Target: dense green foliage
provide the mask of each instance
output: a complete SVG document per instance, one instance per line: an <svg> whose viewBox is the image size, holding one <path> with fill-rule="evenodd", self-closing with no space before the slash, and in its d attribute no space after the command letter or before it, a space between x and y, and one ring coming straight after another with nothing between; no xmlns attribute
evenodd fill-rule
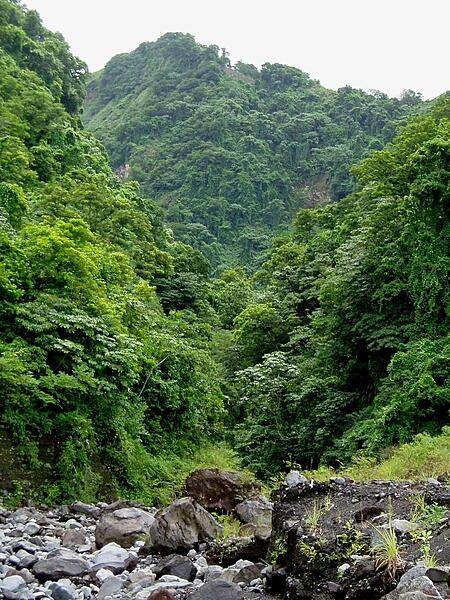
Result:
<svg viewBox="0 0 450 600"><path fill-rule="evenodd" d="M287 459L305 466L338 460L347 461L358 453L375 454L388 446L409 441L418 432L438 433L449 421L450 399L449 372L450 356L449 321L450 219L450 98L442 97L429 115L414 118L390 146L366 159L355 170L359 190L338 203L313 210L301 210L296 217L293 234L277 241L269 258L257 276L261 288L260 299L237 316L234 334L235 368L246 366L239 374L241 383L240 418L237 437L246 461L261 474L278 470Z"/></svg>
<svg viewBox="0 0 450 600"><path fill-rule="evenodd" d="M245 463L264 478L276 473L289 462L308 467L349 461L356 456L378 456L386 448L420 438L394 455L389 467L397 472L415 451L427 473L426 448L444 465L435 437L449 421L449 313L450 97L438 99L427 114L419 96L409 91L399 100L351 89L328 90L299 70L281 65L230 65L225 53L196 44L191 35L171 34L114 59L90 80L84 119L110 150L110 162L102 144L83 128L80 118L86 80L85 65L71 54L63 38L44 29L36 12L25 10L17 0L0 0L0 481L21 480L16 497L29 485L37 497L49 501L108 497L119 494L148 501L166 501L196 464L229 466L234 454L219 444L225 424ZM252 261L260 266L252 280L246 271ZM448 446L447 428L439 439ZM350 166L365 157L350 175Z"/></svg>
<svg viewBox="0 0 450 600"><path fill-rule="evenodd" d="M212 315L203 286L207 264L198 252L173 240L153 202L141 198L134 183L123 184L112 172L102 146L80 127L78 111L84 88L84 65L71 55L63 38L44 30L37 14L10 0L0 0L0 387L0 439L14 449L14 459L47 499L105 496L119 492L154 500L154 491L168 476L164 468L167 453L173 457L214 434L223 412L215 366L208 352ZM2 454L2 476L8 478L8 467Z"/></svg>
<svg viewBox="0 0 450 600"><path fill-rule="evenodd" d="M407 92L400 101L379 93L369 94L347 87L334 91L325 88L298 69L278 64L265 64L259 72L254 66L240 63L232 68L225 54L214 46L200 46L191 35L169 33L153 43L144 43L131 53L116 56L90 82L84 117L88 126L105 144L115 168L130 167L131 175L140 182L145 193L161 204L177 238L201 250L219 271L224 267L250 263L268 247L274 231L287 226L299 208L342 198L354 189L349 167L374 149L381 149L395 132L395 122L411 112L420 102L420 96Z"/></svg>

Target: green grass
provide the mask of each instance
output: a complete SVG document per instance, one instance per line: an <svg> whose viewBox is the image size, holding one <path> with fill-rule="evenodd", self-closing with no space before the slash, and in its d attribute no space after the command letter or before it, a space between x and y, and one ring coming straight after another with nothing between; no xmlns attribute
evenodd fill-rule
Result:
<svg viewBox="0 0 450 600"><path fill-rule="evenodd" d="M374 527L378 535L378 540L373 548L373 553L375 560L376 568L384 570L390 579L394 579L397 572L400 569L404 566L404 562L400 554L399 546L395 530L391 528L385 529Z"/></svg>
<svg viewBox="0 0 450 600"><path fill-rule="evenodd" d="M422 481L450 471L450 427L444 427L441 435L433 437L426 434L420 434L410 443L402 445L394 449L389 457L380 462L373 458L358 457L352 464L337 471L324 466L312 471L304 472L305 476L320 481L325 481L336 475L347 476L359 482L377 479L388 480L409 480Z"/></svg>
<svg viewBox="0 0 450 600"><path fill-rule="evenodd" d="M237 456L226 444L205 444L195 449L177 453L166 452L161 455L150 457L146 454L144 463L140 465L139 479L142 483L138 492L133 494L134 498L149 505L163 506L171 502L182 493L186 478L192 471L202 468L217 468L223 470L237 470L250 478L251 474L241 469ZM142 471L146 471L146 477L142 477Z"/></svg>
<svg viewBox="0 0 450 600"><path fill-rule="evenodd" d="M220 537L221 540L226 540L230 538L239 537L240 535L240 530L243 524L231 515L219 515L215 517L218 522L223 528Z"/></svg>

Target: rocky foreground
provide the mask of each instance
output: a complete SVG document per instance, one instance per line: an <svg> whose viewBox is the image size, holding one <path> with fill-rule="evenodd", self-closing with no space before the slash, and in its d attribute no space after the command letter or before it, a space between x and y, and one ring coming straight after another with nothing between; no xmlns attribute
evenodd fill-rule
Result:
<svg viewBox="0 0 450 600"><path fill-rule="evenodd" d="M275 597L316 600L421 600L450 598L450 487L436 479L425 484L381 482L357 484L340 477L326 483L310 482L299 473L291 472L271 503L262 496L257 485L241 484L233 474L203 470L188 481L186 487L190 494L159 511L126 501L93 505L78 502L56 508L24 507L11 511L0 507L0 596L8 600L86 600L91 599L176 600L238 600ZM222 540L221 525L210 511L234 514L242 523L239 536ZM388 556L386 541L392 533L396 550Z"/></svg>

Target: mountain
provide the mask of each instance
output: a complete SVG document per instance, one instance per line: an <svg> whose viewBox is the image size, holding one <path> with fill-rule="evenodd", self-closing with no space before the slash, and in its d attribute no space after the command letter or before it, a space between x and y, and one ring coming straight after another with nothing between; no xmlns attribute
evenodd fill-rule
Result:
<svg viewBox="0 0 450 600"><path fill-rule="evenodd" d="M328 90L299 69L279 64L265 64L260 70L243 62L231 67L225 52L214 46L201 46L190 34L168 33L155 42L142 44L133 52L116 56L90 80L83 118L86 126L105 144L115 171L139 180L144 193L158 202L178 239L202 251L217 270L238 264L252 264L267 249L274 234L286 228L298 209L341 199L355 188L349 168L372 151L381 148L393 137L399 122L421 107L420 97L412 92L405 93L400 101L378 92L369 94L347 86L336 91Z"/></svg>

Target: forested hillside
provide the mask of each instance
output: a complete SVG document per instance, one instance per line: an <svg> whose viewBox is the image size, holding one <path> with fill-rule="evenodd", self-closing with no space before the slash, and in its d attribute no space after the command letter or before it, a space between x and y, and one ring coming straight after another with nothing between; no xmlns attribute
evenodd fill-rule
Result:
<svg viewBox="0 0 450 600"><path fill-rule="evenodd" d="M429 115L412 119L402 133L384 150L373 154L354 169L358 184L357 192L334 204L312 210L302 210L297 214L292 234L277 240L267 261L256 277L260 291L258 301L244 310L235 320L233 363L240 379L237 438L245 461L260 473L276 472L288 459L305 467L309 464L347 462L359 455L379 456L385 449L411 440L416 433L425 432L436 435L450 420L450 340L449 336L450 226L450 96L439 99Z"/></svg>
<svg viewBox="0 0 450 600"><path fill-rule="evenodd" d="M12 0L0 0L0 392L0 472L2 485L12 486L16 479L24 491L29 486L50 502L63 498L106 496L119 493L143 497L170 483L165 465L212 434L222 415L222 402L214 365L208 353L211 313L201 296L206 261L193 249L173 241L154 203L140 196L136 183L122 183L112 172L102 146L80 126L79 111L85 90L86 65L72 56L63 38L44 29L36 12L25 10ZM173 292L178 280L191 282L189 297ZM155 279L164 282L164 309L155 291ZM169 313L173 298L177 308Z"/></svg>
<svg viewBox="0 0 450 600"><path fill-rule="evenodd" d="M201 250L218 271L227 266L254 263L268 247L274 232L287 227L298 208L341 199L354 189L354 182L349 168L372 151L383 147L394 135L397 123L420 107L420 96L408 91L400 101L378 92L371 94L347 87L334 91L325 88L300 70L280 64L265 64L259 72L253 65L240 63L231 67L225 52L216 47L197 44L191 35L169 33L152 43L144 43L133 52L114 57L90 82L83 118L88 127L106 145L113 167L139 181L146 194L162 206L177 238Z"/></svg>

